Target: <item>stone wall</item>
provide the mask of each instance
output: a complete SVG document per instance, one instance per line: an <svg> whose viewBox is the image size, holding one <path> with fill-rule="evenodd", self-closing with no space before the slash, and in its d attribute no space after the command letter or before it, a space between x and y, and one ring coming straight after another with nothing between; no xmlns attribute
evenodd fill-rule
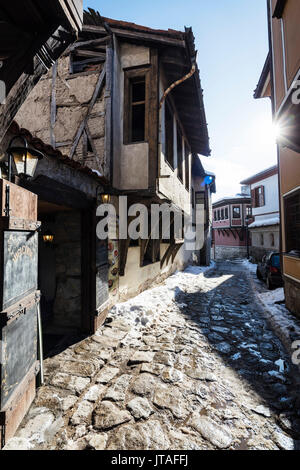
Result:
<svg viewBox="0 0 300 470"><path fill-rule="evenodd" d="M56 119L53 133L56 144L61 152L69 156L75 136L80 125L87 113L88 108L103 66L97 66L98 70L73 75L69 73L70 56L64 56L58 60L57 73L55 79L55 89ZM17 114L15 118L20 127L28 128L33 135L41 139L47 144L51 144L51 114L53 71L52 68L40 81L30 94ZM109 169L106 166L105 143L105 91L103 90L92 110L88 124L89 130L102 166L109 173ZM82 135L73 158L95 170L100 170L96 158ZM85 149L87 149L85 157Z"/></svg>
<svg viewBox="0 0 300 470"><path fill-rule="evenodd" d="M285 276L284 278L285 286L285 290L286 306L296 317L300 318L300 284Z"/></svg>
<svg viewBox="0 0 300 470"><path fill-rule="evenodd" d="M215 246L215 250L214 257L215 260L228 260L242 258L246 258L247 254L247 248L242 246L238 247L222 246Z"/></svg>
<svg viewBox="0 0 300 470"><path fill-rule="evenodd" d="M80 212L71 211L69 212L61 212L56 215L53 230L55 237L54 241L55 247L56 269L56 296L54 304L54 325L76 329L80 328L81 324L81 229L81 216Z"/></svg>

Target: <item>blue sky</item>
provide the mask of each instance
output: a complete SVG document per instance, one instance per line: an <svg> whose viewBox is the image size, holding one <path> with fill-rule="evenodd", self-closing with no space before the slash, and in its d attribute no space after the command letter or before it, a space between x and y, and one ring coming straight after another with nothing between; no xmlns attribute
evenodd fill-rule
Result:
<svg viewBox="0 0 300 470"><path fill-rule="evenodd" d="M108 1L96 0L84 0L84 6L94 8L104 16L133 22L155 28L165 29L169 28L182 30L186 26L192 26L195 37L200 71L212 151L211 158L201 158L206 168L215 172L217 177L217 198L236 194L240 188L239 182L244 178L262 170L276 163L276 155L275 138L272 131L271 120L271 107L269 99L253 100L253 93L259 78L268 50L266 6L266 0L176 0L170 1L154 0L150 2L145 0L112 0Z"/></svg>

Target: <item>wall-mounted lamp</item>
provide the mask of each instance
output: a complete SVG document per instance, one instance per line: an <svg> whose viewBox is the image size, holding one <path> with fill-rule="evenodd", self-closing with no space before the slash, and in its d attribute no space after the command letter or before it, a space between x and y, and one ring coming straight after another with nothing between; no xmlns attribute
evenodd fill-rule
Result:
<svg viewBox="0 0 300 470"><path fill-rule="evenodd" d="M101 198L102 204L109 204L111 199L111 196L108 194L101 194Z"/></svg>
<svg viewBox="0 0 300 470"><path fill-rule="evenodd" d="M98 205L101 204L109 204L111 200L111 195L107 193L103 193L100 191L103 191L103 187L102 186L98 186L96 189L96 200Z"/></svg>
<svg viewBox="0 0 300 470"><path fill-rule="evenodd" d="M10 142L9 146L7 150L8 156L8 180L11 181L12 175L12 166L14 166L14 170L17 175L22 177L33 177L39 160L43 159L44 155L39 151L33 148L29 148L26 138L22 136L15 136ZM13 145L16 140L22 140L23 145Z"/></svg>
<svg viewBox="0 0 300 470"><path fill-rule="evenodd" d="M54 240L54 234L50 231L47 230L43 235L43 240L45 244L52 244Z"/></svg>

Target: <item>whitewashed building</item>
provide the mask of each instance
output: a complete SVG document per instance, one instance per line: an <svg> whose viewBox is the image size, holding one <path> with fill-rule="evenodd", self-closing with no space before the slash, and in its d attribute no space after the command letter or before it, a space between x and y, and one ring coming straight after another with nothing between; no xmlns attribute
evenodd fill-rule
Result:
<svg viewBox="0 0 300 470"><path fill-rule="evenodd" d="M242 185L248 186L251 191L252 207L252 213L254 220L249 226L251 242L250 254L255 261L260 261L264 255L274 251L279 251L280 247L280 220L279 203L278 180L278 166L276 165L261 172L241 182Z"/></svg>

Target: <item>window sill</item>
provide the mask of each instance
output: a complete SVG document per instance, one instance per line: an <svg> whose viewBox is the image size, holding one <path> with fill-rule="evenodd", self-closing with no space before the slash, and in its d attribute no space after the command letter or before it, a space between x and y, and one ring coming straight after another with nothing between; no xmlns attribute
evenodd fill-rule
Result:
<svg viewBox="0 0 300 470"><path fill-rule="evenodd" d="M128 142L123 142L123 145L126 146L141 144L144 144L149 142L145 140L144 141Z"/></svg>
<svg viewBox="0 0 300 470"><path fill-rule="evenodd" d="M296 254L292 253L284 253L283 256L290 258L296 259L300 259L300 253L298 254L294 253Z"/></svg>

